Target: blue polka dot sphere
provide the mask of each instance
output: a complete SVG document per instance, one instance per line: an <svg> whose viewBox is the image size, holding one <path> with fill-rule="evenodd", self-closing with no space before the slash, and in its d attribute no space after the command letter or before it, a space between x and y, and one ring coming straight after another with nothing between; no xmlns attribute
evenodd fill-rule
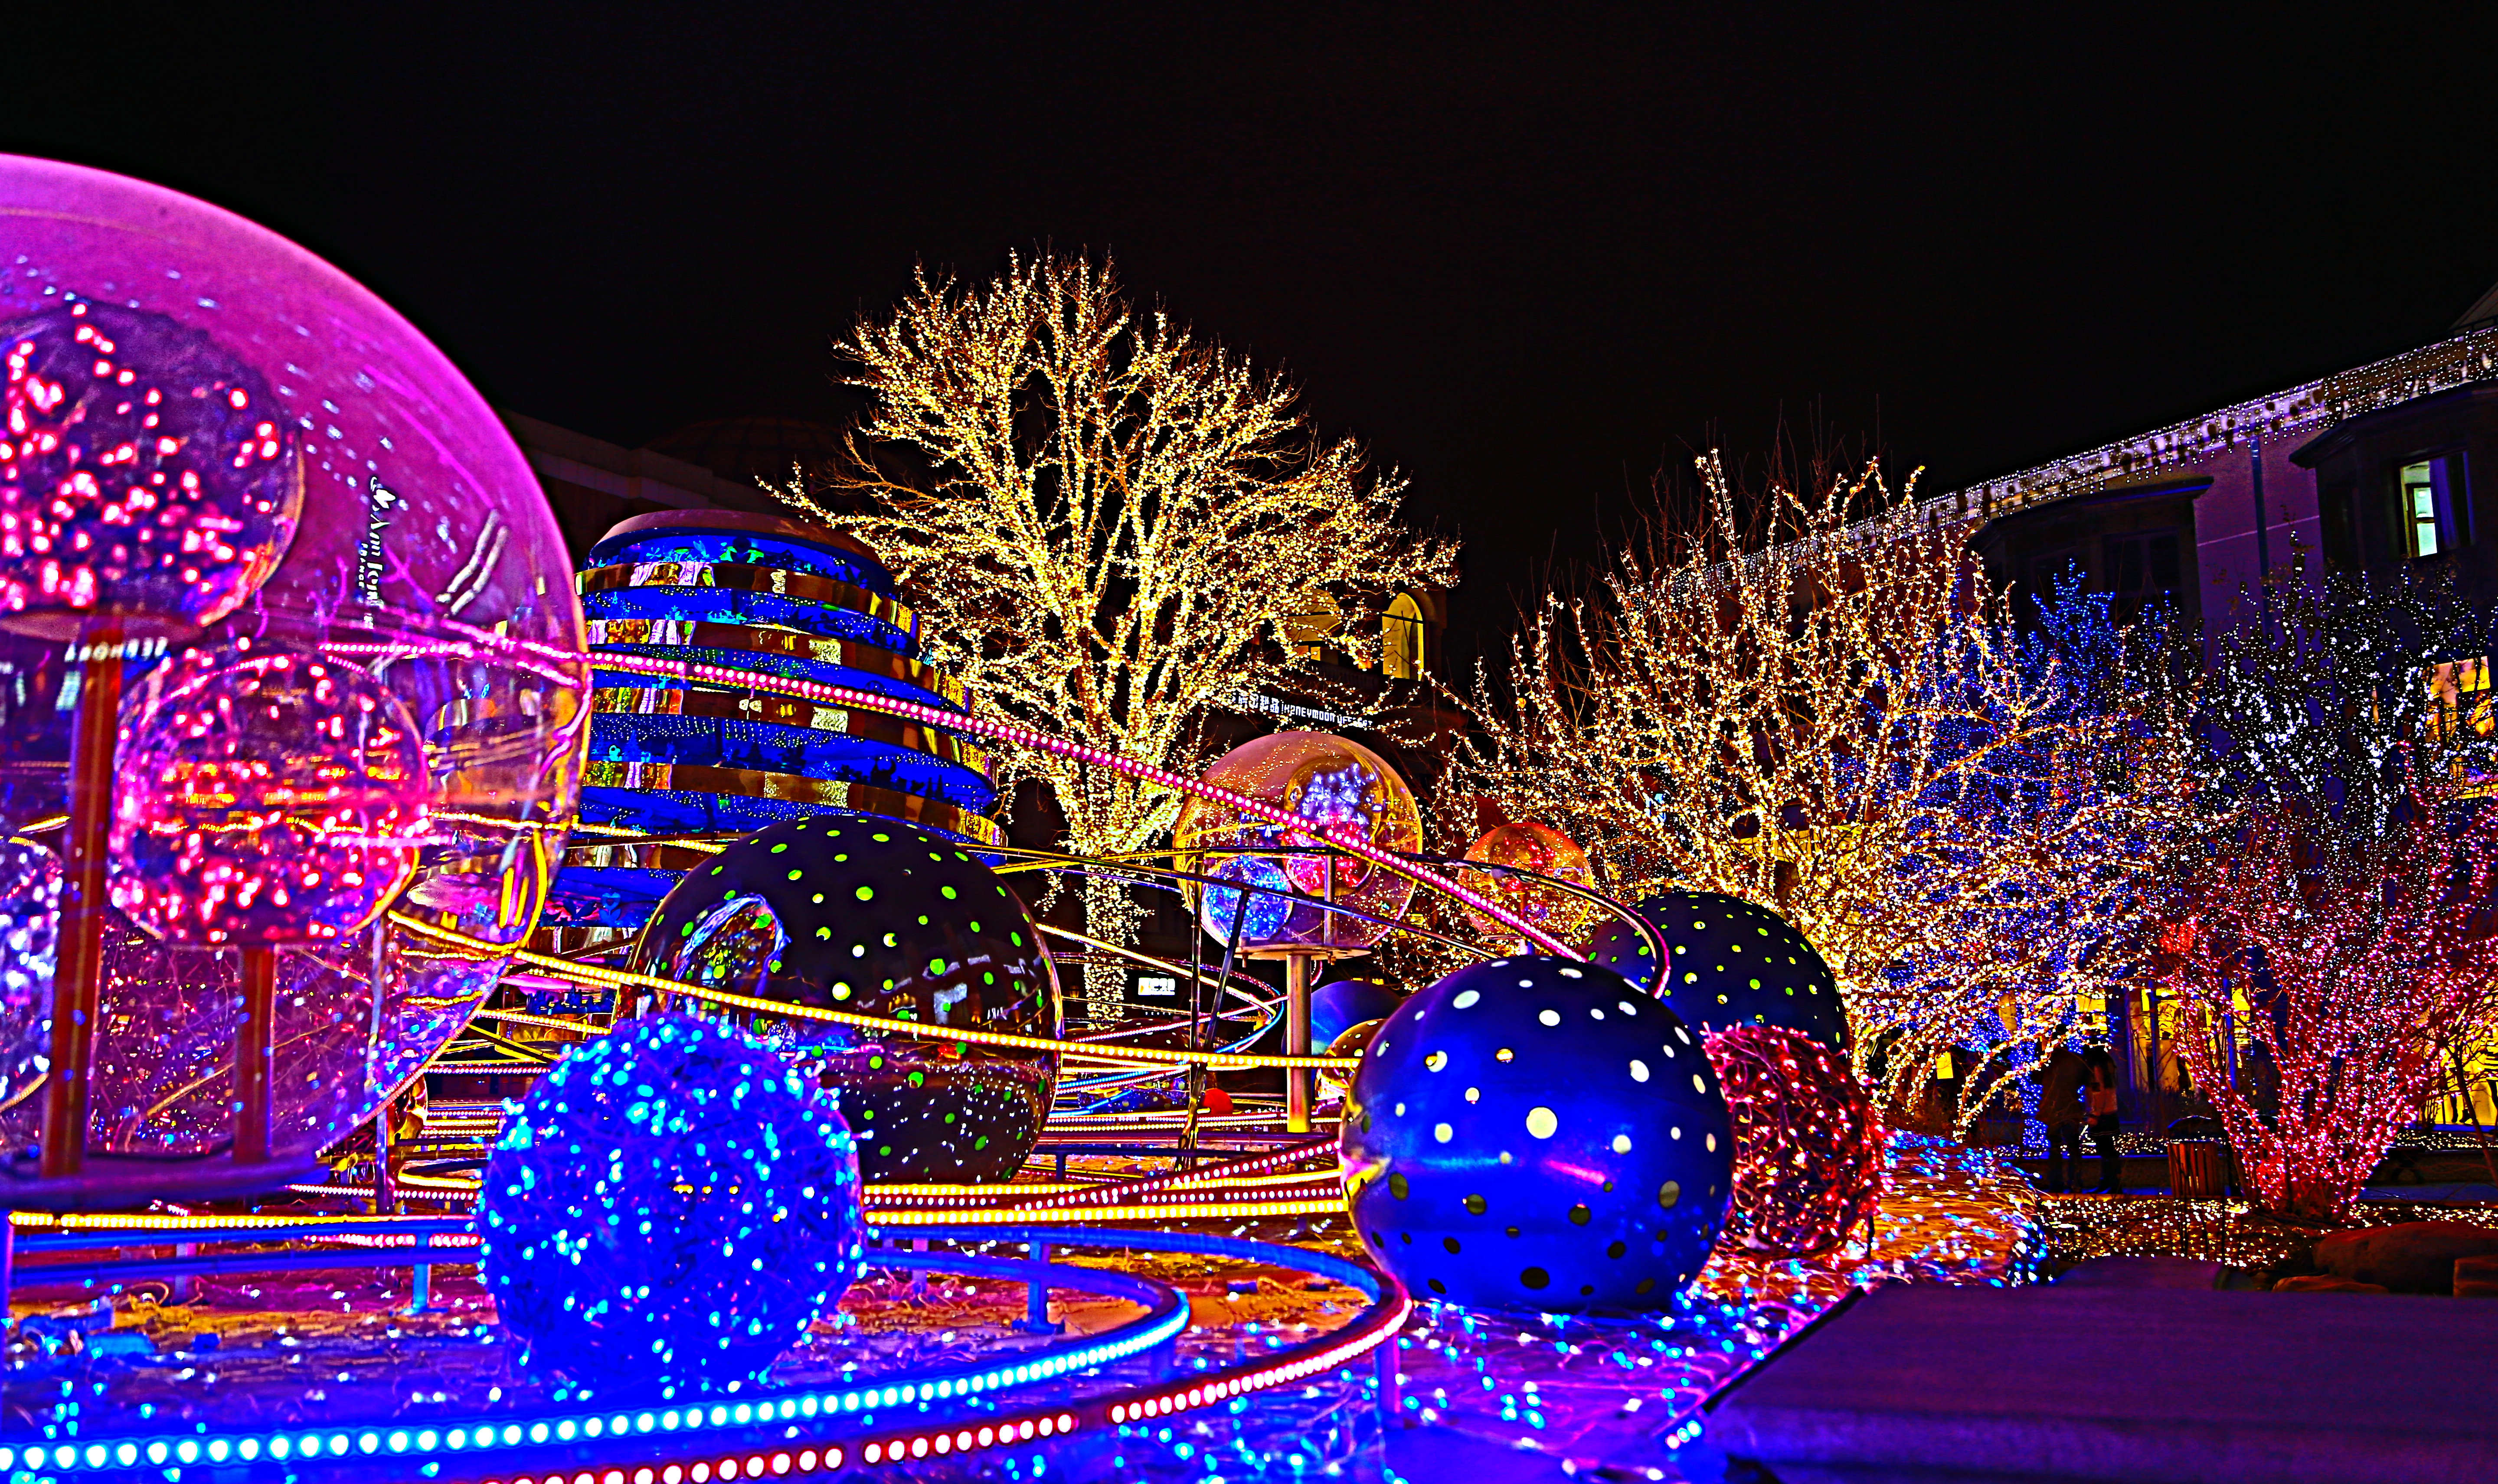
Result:
<svg viewBox="0 0 2498 1484"><path fill-rule="evenodd" d="M1063 1031L1056 974L1030 914L997 875L953 841L899 820L825 814L774 825L729 847L671 889L638 941L635 966L666 977L782 1003L1052 1039ZM755 1034L792 1058L804 1075L839 1095L869 1181L904 1183L995 1182L1011 1179L1035 1146L1055 1096L1059 1067L1055 1050L927 1039L759 1012L748 1018Z"/></svg>
<svg viewBox="0 0 2498 1484"><path fill-rule="evenodd" d="M853 1141L831 1098L812 1090L781 1057L735 1032L686 1015L635 1021L568 1054L530 1092L488 1163L479 1209L480 1269L504 1325L540 1364L589 1392L735 1390L801 1338L862 1271L864 1223Z"/></svg>
<svg viewBox="0 0 2498 1484"><path fill-rule="evenodd" d="M1341 1135L1353 1218L1369 1251L1416 1293L1475 1307L1562 1310L1663 1307L1705 1264L1729 1206L1734 1150L1729 1112L1698 1036L1655 1000L1605 968L1551 958L1520 957L1466 967L1414 995L1376 1033L1356 1078Z"/></svg>
<svg viewBox="0 0 2498 1484"><path fill-rule="evenodd" d="M1651 994L1655 993L1657 975L1655 952L1634 927L1617 919L1610 919L1592 933L1587 950L1588 960L1615 972ZM1650 897L1640 901L1632 911L1653 928L1662 920L1659 914L1668 903L1664 897Z"/></svg>
<svg viewBox="0 0 2498 1484"><path fill-rule="evenodd" d="M1638 909L1665 940L1672 962L1660 997L1687 1022L1706 1031L1749 1025L1792 1029L1833 1050L1844 1047L1845 1013L1830 966L1802 933L1775 913L1733 897L1711 893L1674 892L1642 901Z"/></svg>

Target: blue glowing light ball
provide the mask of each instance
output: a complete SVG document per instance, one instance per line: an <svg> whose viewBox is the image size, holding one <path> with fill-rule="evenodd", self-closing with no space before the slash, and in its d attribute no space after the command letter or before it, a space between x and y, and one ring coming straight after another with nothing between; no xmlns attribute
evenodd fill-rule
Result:
<svg viewBox="0 0 2498 1484"><path fill-rule="evenodd" d="M1553 958L1521 956L1465 967L1413 996L1376 1033L1355 1082L1341 1137L1353 1217L1370 1252L1416 1292L1476 1307L1659 1308L1700 1273L1723 1221L1731 1193L1734 1146L1728 1107L1699 1038L1673 1013L1608 969Z"/></svg>
<svg viewBox="0 0 2498 1484"><path fill-rule="evenodd" d="M535 1085L488 1164L479 1210L480 1268L505 1327L528 1346L531 1357L588 1390L735 1390L798 1340L864 1270L860 1181L851 1136L832 1099L811 1090L781 1057L737 1033L687 1015L627 1022L611 1035L577 1048Z"/></svg>
<svg viewBox="0 0 2498 1484"><path fill-rule="evenodd" d="M1402 1004L1402 997L1389 986L1370 980L1347 979L1321 985L1311 995L1311 1045L1321 1047L1329 1046L1351 1026L1390 1016Z"/></svg>

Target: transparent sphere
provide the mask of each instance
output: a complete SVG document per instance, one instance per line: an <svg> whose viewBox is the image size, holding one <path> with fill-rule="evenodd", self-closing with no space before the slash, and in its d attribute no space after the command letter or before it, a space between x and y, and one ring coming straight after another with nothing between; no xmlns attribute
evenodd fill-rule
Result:
<svg viewBox="0 0 2498 1484"><path fill-rule="evenodd" d="M1198 908L1208 932L1230 944L1237 922L1239 952L1270 954L1358 952L1376 942L1405 910L1415 890L1411 880L1346 852L1319 850L1302 836L1217 804L1190 798L1174 830L1182 868L1241 886L1206 888ZM1326 734L1288 731L1253 741L1227 753L1205 773L1204 781L1261 801L1310 822L1314 833L1410 855L1421 848L1421 818L1411 790L1386 762L1361 744ZM1289 892L1366 915L1357 916L1272 893Z"/></svg>
<svg viewBox="0 0 2498 1484"><path fill-rule="evenodd" d="M1593 873L1586 853L1564 834L1539 823L1498 825L1482 835L1466 852L1466 861L1509 868L1588 888L1593 886ZM1553 887L1503 871L1459 870L1462 883L1535 927L1562 937L1575 937L1595 913L1585 900ZM1467 915L1479 931L1496 938L1513 939L1516 930L1469 907Z"/></svg>
<svg viewBox="0 0 2498 1484"><path fill-rule="evenodd" d="M28 839L13 837L0 840L0 1107L23 1099L40 1082L48 1050L51 988L57 957L59 915L65 873L56 854Z"/></svg>
<svg viewBox="0 0 2498 1484"><path fill-rule="evenodd" d="M272 573L221 618L206 604L197 636L127 626L125 691L135 702L150 666L224 663L276 651L361 672L397 699L422 748L430 826L404 883L370 927L279 952L273 1159L307 1158L380 1107L465 1023L533 929L576 805L590 691L579 610L561 533L534 475L499 420L455 367L400 316L337 270L266 230L204 203L102 171L0 155L0 221L7 222L0 326L46 323L67 304L147 317L148 332L168 346L195 331L234 370L247 407L294 441L237 474L292 468L301 513ZM149 1155L149 1170L169 1172L168 1156L210 1153L230 1138L240 956L170 947L116 910L111 914L90 1098L89 1151ZM94 670L81 641L0 625L0 828L58 848L73 724ZM41 1097L0 1104L0 1171L36 1142ZM184 452L132 446L144 475L178 483ZM0 1067L0 1084L41 1075L22 1056Z"/></svg>
<svg viewBox="0 0 2498 1484"><path fill-rule="evenodd" d="M188 633L230 613L269 577L293 534L304 495L296 435L259 371L225 351L207 332L165 314L81 300L50 304L23 318L0 319L0 624L41 636L71 639L95 620L114 619L126 634Z"/></svg>
<svg viewBox="0 0 2498 1484"><path fill-rule="evenodd" d="M112 903L149 932L171 941L208 944L302 942L339 937L368 925L412 874L427 829L430 787L424 748L403 703L368 672L349 664L277 652L209 669L160 665L124 715L108 873Z"/></svg>

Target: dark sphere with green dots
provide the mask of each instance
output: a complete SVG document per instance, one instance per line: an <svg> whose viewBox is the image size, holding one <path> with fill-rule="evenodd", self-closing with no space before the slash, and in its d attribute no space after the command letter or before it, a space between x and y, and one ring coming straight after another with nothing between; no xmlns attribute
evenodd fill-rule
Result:
<svg viewBox="0 0 2498 1484"><path fill-rule="evenodd" d="M777 1003L1056 1040L1064 1028L1056 975L1029 912L995 874L954 841L903 822L874 816L819 815L771 826L732 845L673 887L648 925L634 954L639 971ZM788 1056L817 1085L835 1093L855 1136L864 1179L919 1184L1010 1180L1033 1150L1055 1095L1059 1067L1055 1050L935 1040L741 1008L711 1007Z"/></svg>
<svg viewBox="0 0 2498 1484"><path fill-rule="evenodd" d="M1777 914L1742 900L1714 893L1673 891L1643 900L1635 910L1663 939L1672 967L1657 974L1645 942L1628 927L1615 923L1598 931L1588 958L1658 995L1684 1022L1712 1031L1745 1025L1775 1026L1796 1031L1835 1050L1844 1048L1845 1013L1830 966L1803 934Z"/></svg>

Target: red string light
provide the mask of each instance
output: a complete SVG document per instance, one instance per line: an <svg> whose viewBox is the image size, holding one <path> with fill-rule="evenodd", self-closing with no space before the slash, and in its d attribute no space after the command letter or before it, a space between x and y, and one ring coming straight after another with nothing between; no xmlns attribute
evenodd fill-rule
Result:
<svg viewBox="0 0 2498 1484"><path fill-rule="evenodd" d="M1735 1141L1734 1195L1727 1227L1729 1234L1756 1249L1801 1256L1824 1250L1869 1220L1880 1191L1879 1131L1868 1094L1852 1075L1843 1057L1794 1030L1745 1025L1704 1036L1705 1049L1719 1077L1733 1121Z"/></svg>

